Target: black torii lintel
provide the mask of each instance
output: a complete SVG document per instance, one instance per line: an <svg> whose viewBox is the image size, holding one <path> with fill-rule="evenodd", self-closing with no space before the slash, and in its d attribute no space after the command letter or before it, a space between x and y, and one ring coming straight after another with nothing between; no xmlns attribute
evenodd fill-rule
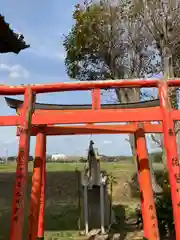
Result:
<svg viewBox="0 0 180 240"><path fill-rule="evenodd" d="M144 101L140 102L135 102L123 104L115 103L117 104L101 104L101 108L104 109L126 109L139 108L156 107L160 105L160 101L159 99L155 99L155 100ZM39 103L35 103L35 109L40 110L87 110L92 108L92 105L90 104L78 105L71 105L53 104ZM23 101L20 100L7 97L5 97L5 100L7 104L10 108L16 109L16 110L22 106L23 102Z"/></svg>

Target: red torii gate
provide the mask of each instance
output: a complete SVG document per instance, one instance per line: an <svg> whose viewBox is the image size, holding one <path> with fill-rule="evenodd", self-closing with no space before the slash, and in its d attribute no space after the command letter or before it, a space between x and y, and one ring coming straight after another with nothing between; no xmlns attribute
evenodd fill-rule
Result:
<svg viewBox="0 0 180 240"><path fill-rule="evenodd" d="M142 211L144 230L144 236L150 240L155 240L159 239L158 226L154 201L147 152L146 148L145 133L154 132L163 132L165 147L167 155L167 165L171 189L174 219L175 223L176 239L180 240L180 197L179 193L180 175L180 166L177 153L176 141L174 127L174 121L180 120L180 111L171 109L167 95L168 91L168 86L180 86L180 80L168 80L166 83L158 80L118 80L114 81L81 82L22 86L15 87L11 86L0 86L0 95L11 95L24 94L24 101L19 110L19 116L0 116L0 126L18 126L18 132L20 136L14 196L13 197L13 206L10 237L11 240L22 240L22 235L24 211L24 198L26 186L27 171L29 152L29 143L31 135L36 135L36 153L32 181L31 199L30 208L28 235L27 239L33 240L44 235L44 205L45 175L46 135L54 135L59 134L63 135L72 134L105 133L134 133L136 146L138 169L138 176L141 194ZM100 102L100 88L114 88L116 87L158 87L159 91L160 107L156 107L135 109L102 109ZM48 92L69 91L75 90L92 90L92 109L78 110L53 110L50 112L46 110L37 110L34 108L35 104L35 94ZM109 122L135 122L127 125L91 125L94 123L107 123ZM57 124L84 124L88 125L80 126L51 126ZM146 122L161 121L161 124L151 124Z"/></svg>

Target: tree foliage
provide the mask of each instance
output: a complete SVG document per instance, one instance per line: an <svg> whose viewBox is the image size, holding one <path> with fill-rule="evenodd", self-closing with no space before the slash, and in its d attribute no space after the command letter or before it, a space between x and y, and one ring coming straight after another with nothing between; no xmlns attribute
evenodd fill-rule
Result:
<svg viewBox="0 0 180 240"><path fill-rule="evenodd" d="M75 22L69 34L65 37L64 44L67 53L66 64L68 75L73 78L81 80L90 80L124 78L137 78L149 76L161 71L169 77L179 76L179 65L180 61L179 54L180 50L179 39L180 0L154 0L150 1L144 0L123 0L119 1L103 0L93 2L76 5L73 14L73 18ZM131 101L127 96L133 95L130 93L126 93L126 101ZM166 59L168 59L168 64L166 64ZM125 101L121 97L120 101Z"/></svg>
<svg viewBox="0 0 180 240"><path fill-rule="evenodd" d="M64 40L64 45L67 55L65 62L68 75L73 78L83 81L84 80L126 79L139 78L150 76L159 72L160 70L160 63L158 57L159 52L157 50L151 36L146 37L145 33L147 32L143 19L139 13L134 14L134 6L131 1L118 1L115 3L110 0L102 0L99 2L95 2L90 4L76 5L73 14L73 18L75 22L71 30ZM141 93L139 88L125 88L121 89L114 89L119 102L126 103L140 101L141 99ZM128 135L132 153L135 157L134 139L133 135Z"/></svg>
<svg viewBox="0 0 180 240"><path fill-rule="evenodd" d="M180 23L180 0L154 0L150 1L144 0L139 1L133 1L134 3L132 11L135 15L140 17L144 20L144 24L147 31L146 34L147 37L151 37L159 53L160 58L162 63L162 69L165 78L171 78L180 76L180 41L179 35ZM177 88L171 88L169 92L172 107L177 109L178 107L179 92ZM180 122L178 121L175 125L176 134L177 142L180 142ZM178 153L180 157L180 146L178 143Z"/></svg>
<svg viewBox="0 0 180 240"><path fill-rule="evenodd" d="M111 4L111 1L105 0L100 2L102 4L97 3L86 5L76 5L73 16L75 23L70 32L63 42L67 53L66 64L68 75L73 78L81 80L90 80L124 78L128 78L143 77L148 74L156 71L156 64L151 62L153 61L157 52L153 47L149 45L148 41L143 34L143 23L140 17L133 18L135 17L126 15L130 8L129 4Z"/></svg>
<svg viewBox="0 0 180 240"><path fill-rule="evenodd" d="M76 5L73 17L75 21L75 24L69 34L65 39L64 44L67 53L66 64L69 77L75 78L81 80L89 80L106 79L113 78L112 73L110 69L116 60L116 59L122 52L121 45L118 41L117 34L120 34L118 27L118 17L116 9L113 9L113 17L109 16L109 12L107 11L98 4L94 4L90 6L84 6ZM114 52L117 51L119 55L112 57L112 51ZM116 41L116 50L113 50L114 46ZM117 31L113 30L115 25L116 30ZM111 20L111 25L108 24ZM117 53L113 53L116 55Z"/></svg>

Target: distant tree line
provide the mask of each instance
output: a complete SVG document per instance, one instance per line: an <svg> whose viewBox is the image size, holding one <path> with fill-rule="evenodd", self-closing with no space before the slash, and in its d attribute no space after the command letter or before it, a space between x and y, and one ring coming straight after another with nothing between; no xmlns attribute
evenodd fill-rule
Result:
<svg viewBox="0 0 180 240"><path fill-rule="evenodd" d="M17 161L17 156L9 156L8 158L2 157L0 157L0 163L4 163L8 162L9 163ZM31 163L34 159L33 156L29 156L29 160Z"/></svg>
<svg viewBox="0 0 180 240"><path fill-rule="evenodd" d="M78 156L74 156L68 157L67 155L66 159L60 159L60 158L55 161L53 160L51 156L47 156L47 162L51 162L62 163L66 162L70 163L77 162L83 163L87 162L87 158L85 157ZM129 161L133 161L133 157L131 156L111 156L101 155L100 159L104 162L114 162ZM154 152L149 154L149 157L151 161L158 163L162 162L162 152Z"/></svg>
<svg viewBox="0 0 180 240"><path fill-rule="evenodd" d="M52 156L51 155L47 155L46 160L46 162L50 162L63 163L67 162L70 163L77 162L84 163L88 160L87 159L86 157L78 156L68 156L64 159L58 158L60 159L53 160ZM111 156L101 155L101 161L106 162L114 162L129 161L133 161L133 157L131 156ZM151 161L158 163L162 162L162 152L154 152L149 154L149 157ZM17 161L17 156L9 156L7 159L3 157L0 157L0 163L4 163L8 162L9 163ZM29 156L29 162L35 161L33 156Z"/></svg>

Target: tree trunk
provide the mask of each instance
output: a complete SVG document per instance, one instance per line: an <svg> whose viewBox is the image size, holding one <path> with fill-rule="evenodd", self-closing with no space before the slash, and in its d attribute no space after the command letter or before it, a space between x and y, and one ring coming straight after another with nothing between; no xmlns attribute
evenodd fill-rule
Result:
<svg viewBox="0 0 180 240"><path fill-rule="evenodd" d="M164 65L164 80L166 80L166 81L170 78L174 78L174 74L173 63L172 58L173 58L171 50L168 47L164 46L161 48L163 49ZM177 93L177 89L176 87L173 87L169 88L169 95L171 103L171 107L175 109L178 109ZM177 148L178 154L179 159L180 157L180 121L176 121L174 125L175 126L176 138Z"/></svg>
<svg viewBox="0 0 180 240"><path fill-rule="evenodd" d="M140 101L140 89L134 88L129 89L123 88L125 89L116 89L116 94L119 101L119 102L126 103L132 102L136 102ZM149 163L150 169L152 181L152 186L154 193L160 193L163 191L162 189L157 182L155 174L153 168L152 163L150 160ZM130 134L129 135L129 142L131 150L133 157L134 163L137 170L136 153L134 138L134 135Z"/></svg>

